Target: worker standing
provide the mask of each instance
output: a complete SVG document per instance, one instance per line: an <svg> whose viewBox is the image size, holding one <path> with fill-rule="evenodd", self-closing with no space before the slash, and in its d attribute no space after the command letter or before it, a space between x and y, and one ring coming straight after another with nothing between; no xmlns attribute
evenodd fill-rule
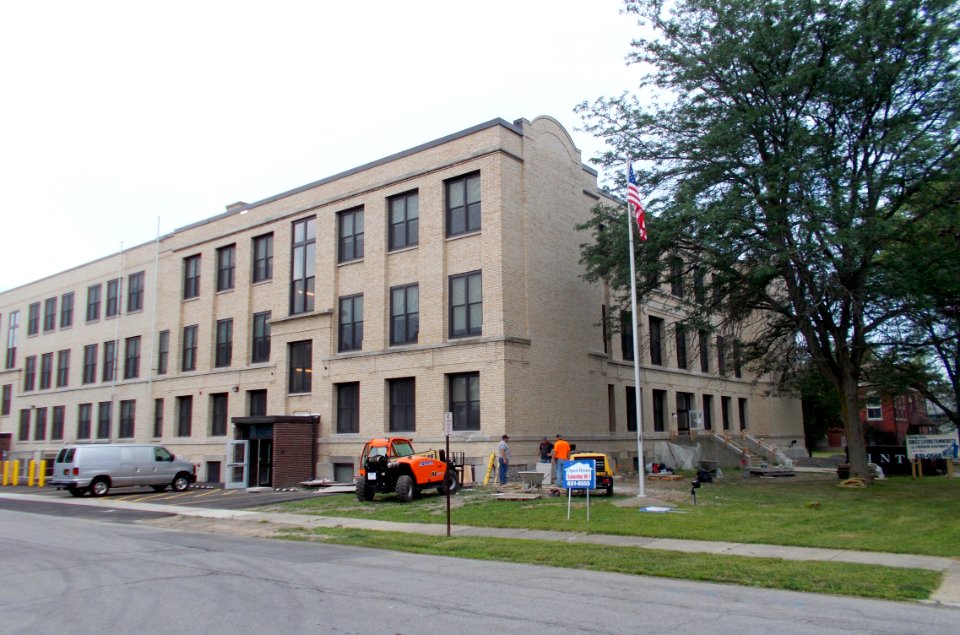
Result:
<svg viewBox="0 0 960 635"><path fill-rule="evenodd" d="M559 482L559 477L560 475L557 470L557 461L566 461L569 459L570 451L570 445L567 441L563 439L561 434L557 433L553 447L552 468L554 483Z"/></svg>

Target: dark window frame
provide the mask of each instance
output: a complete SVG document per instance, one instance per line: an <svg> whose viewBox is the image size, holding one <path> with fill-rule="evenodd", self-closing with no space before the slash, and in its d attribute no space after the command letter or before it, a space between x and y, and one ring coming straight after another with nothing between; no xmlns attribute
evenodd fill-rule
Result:
<svg viewBox="0 0 960 635"><path fill-rule="evenodd" d="M133 336L125 339L124 369L123 374L124 379L134 379L139 377L140 367L141 345L141 336Z"/></svg>
<svg viewBox="0 0 960 635"><path fill-rule="evenodd" d="M416 432L416 379L412 377L388 379L389 409L389 432Z"/></svg>
<svg viewBox="0 0 960 635"><path fill-rule="evenodd" d="M620 323L621 355L622 361L634 361L633 333L632 316L632 311L621 311Z"/></svg>
<svg viewBox="0 0 960 635"><path fill-rule="evenodd" d="M100 317L102 287L102 284L92 285L87 288L86 322L91 322L98 321Z"/></svg>
<svg viewBox="0 0 960 635"><path fill-rule="evenodd" d="M36 335L39 333L40 324L41 306L40 302L30 303L28 310L28 316L27 333L28 337Z"/></svg>
<svg viewBox="0 0 960 635"><path fill-rule="evenodd" d="M457 373L448 375L449 410L453 415L453 431L475 431L481 429L481 406L480 383L480 372ZM458 399L459 390L457 384L463 383L463 399ZM475 391L476 399L473 397Z"/></svg>
<svg viewBox="0 0 960 635"><path fill-rule="evenodd" d="M34 424L33 439L35 441L46 441L47 425L47 407L37 407L35 411L36 415Z"/></svg>
<svg viewBox="0 0 960 635"><path fill-rule="evenodd" d="M92 403L79 403L77 411L77 440L87 440L91 439L92 431Z"/></svg>
<svg viewBox="0 0 960 635"><path fill-rule="evenodd" d="M182 285L182 299L187 300L199 297L200 293L201 259L201 254L195 254L183 258Z"/></svg>
<svg viewBox="0 0 960 635"><path fill-rule="evenodd" d="M108 280L107 285L106 300L104 310L104 317L108 318L120 315L120 301L122 294L122 290L121 279L117 278Z"/></svg>
<svg viewBox="0 0 960 635"><path fill-rule="evenodd" d="M68 387L69 383L70 349L59 350L57 356L56 388Z"/></svg>
<svg viewBox="0 0 960 635"><path fill-rule="evenodd" d="M116 379L117 349L117 344L116 340L110 340L103 343L102 371L101 382L105 383L114 381Z"/></svg>
<svg viewBox="0 0 960 635"><path fill-rule="evenodd" d="M99 359L99 344L84 345L83 373L82 384L91 384L96 383L98 361Z"/></svg>
<svg viewBox="0 0 960 635"><path fill-rule="evenodd" d="M390 346L415 344L418 342L419 330L419 283L396 286L390 289ZM412 292L416 292L414 300L416 306L414 310L410 310Z"/></svg>
<svg viewBox="0 0 960 635"><path fill-rule="evenodd" d="M338 303L338 352L350 352L362 350L364 316L363 293L340 297Z"/></svg>
<svg viewBox="0 0 960 635"><path fill-rule="evenodd" d="M98 402L96 438L110 440L112 429L112 409L113 405L112 401Z"/></svg>
<svg viewBox="0 0 960 635"><path fill-rule="evenodd" d="M273 279L273 232L252 238L253 265L252 270L252 283L257 283Z"/></svg>
<svg viewBox="0 0 960 635"><path fill-rule="evenodd" d="M291 277L289 312L291 316L314 311L315 276L316 260L316 217L312 216L292 222Z"/></svg>
<svg viewBox="0 0 960 635"><path fill-rule="evenodd" d="M37 363L37 357L35 356L28 356L25 358L23 392L27 392L35 390L36 383Z"/></svg>
<svg viewBox="0 0 960 635"><path fill-rule="evenodd" d="M689 362L686 327L681 323L676 323L674 327L675 334L676 358L678 369L688 370Z"/></svg>
<svg viewBox="0 0 960 635"><path fill-rule="evenodd" d="M664 432L666 428L666 409L667 391L658 389L652 389L652 396L653 420L653 428L655 432Z"/></svg>
<svg viewBox="0 0 960 635"><path fill-rule="evenodd" d="M264 363L270 361L271 351L271 328L270 321L272 318L272 311L253 313L252 345L251 350L251 363Z"/></svg>
<svg viewBox="0 0 960 635"><path fill-rule="evenodd" d="M233 318L227 318L216 321L216 338L215 361L215 367L220 368L229 367L232 363L233 341Z"/></svg>
<svg viewBox="0 0 960 635"><path fill-rule="evenodd" d="M336 383L337 399L337 434L359 434L360 406L360 386L359 382Z"/></svg>
<svg viewBox="0 0 960 635"><path fill-rule="evenodd" d="M51 427L50 436L50 440L54 441L59 440L63 440L65 428L65 406L61 405L52 407Z"/></svg>
<svg viewBox="0 0 960 635"><path fill-rule="evenodd" d="M43 331L46 333L56 330L57 318L57 306L58 300L57 296L52 298L49 298L44 301L43 324Z"/></svg>
<svg viewBox="0 0 960 635"><path fill-rule="evenodd" d="M162 438L163 434L164 404L164 398L154 398L153 415L153 438Z"/></svg>
<svg viewBox="0 0 960 635"><path fill-rule="evenodd" d="M211 423L210 436L226 436L227 432L228 410L229 406L228 393L225 392L221 393L214 393L210 395Z"/></svg>
<svg viewBox="0 0 960 635"><path fill-rule="evenodd" d="M338 263L352 262L364 259L364 235L365 231L364 210L363 206L359 206L337 213L337 253Z"/></svg>
<svg viewBox="0 0 960 635"><path fill-rule="evenodd" d="M51 388L53 377L53 353L51 352L41 354L40 362L39 385L39 390L46 390Z"/></svg>
<svg viewBox="0 0 960 635"><path fill-rule="evenodd" d="M453 178L444 181L444 200L446 237L452 237L480 232L482 228L482 183L479 171ZM476 190L477 200L469 199L474 186Z"/></svg>
<svg viewBox="0 0 960 635"><path fill-rule="evenodd" d="M193 400L193 395L176 396L176 404L177 408L176 415L176 437L181 438L187 438L192 436Z"/></svg>
<svg viewBox="0 0 960 635"><path fill-rule="evenodd" d="M191 325L183 328L183 339L181 349L181 372L188 372L197 370L198 331L198 325Z"/></svg>
<svg viewBox="0 0 960 635"><path fill-rule="evenodd" d="M419 190L413 190L387 198L388 251L394 251L419 245ZM410 207L415 207L412 216ZM416 204L411 206L411 201Z"/></svg>
<svg viewBox="0 0 960 635"><path fill-rule="evenodd" d="M478 270L460 274L450 275L448 283L449 304L448 315L449 324L448 333L450 338L473 337L482 335L483 315L482 271ZM463 304L455 304L455 285L463 280ZM471 294L474 288L479 288L479 299L471 302ZM479 324L474 324L474 310L479 308ZM458 315L462 315L463 323L463 328L457 328Z"/></svg>
<svg viewBox="0 0 960 635"><path fill-rule="evenodd" d="M661 317L649 316L648 325L649 323L649 335L650 355L651 365L663 366L663 341L664 321Z"/></svg>
<svg viewBox="0 0 960 635"><path fill-rule="evenodd" d="M168 373L170 338L170 330L163 330L158 335L157 370L157 375L164 375Z"/></svg>
<svg viewBox="0 0 960 635"><path fill-rule="evenodd" d="M312 392L312 340L303 340L288 343L288 394L308 394Z"/></svg>
<svg viewBox="0 0 960 635"><path fill-rule="evenodd" d="M141 271L135 273L129 274L128 278L127 299L127 314L143 310L143 306L145 287L145 272Z"/></svg>
<svg viewBox="0 0 960 635"><path fill-rule="evenodd" d="M216 262L217 266L216 285L217 292L235 289L236 254L236 243L216 248Z"/></svg>
<svg viewBox="0 0 960 635"><path fill-rule="evenodd" d="M120 400L120 418L118 432L118 439L133 439L135 435L136 404L136 400Z"/></svg>
<svg viewBox="0 0 960 635"><path fill-rule="evenodd" d="M74 292L68 292L62 295L60 305L60 328L62 329L72 327L74 311Z"/></svg>

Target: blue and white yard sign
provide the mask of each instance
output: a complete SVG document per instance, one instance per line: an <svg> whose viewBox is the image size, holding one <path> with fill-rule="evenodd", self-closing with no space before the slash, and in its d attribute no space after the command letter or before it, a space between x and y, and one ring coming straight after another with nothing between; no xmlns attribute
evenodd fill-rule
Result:
<svg viewBox="0 0 960 635"><path fill-rule="evenodd" d="M581 459L583 460L565 461L561 467L561 478L560 487L567 489L596 489L596 463L594 459Z"/></svg>

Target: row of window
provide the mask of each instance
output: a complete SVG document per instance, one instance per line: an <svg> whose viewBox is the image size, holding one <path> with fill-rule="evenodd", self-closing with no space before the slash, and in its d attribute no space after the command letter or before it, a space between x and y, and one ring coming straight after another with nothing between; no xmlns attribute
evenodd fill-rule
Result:
<svg viewBox="0 0 960 635"><path fill-rule="evenodd" d="M649 343L650 361L652 365L663 366L665 357L664 353L665 343L665 321L660 317L649 316ZM691 367L688 345L689 332L682 323L675 323L673 327L677 368L687 370ZM621 358L626 361L634 361L632 323L632 314L624 311L621 315ZM710 336L707 330L699 330L697 334L700 372L711 373ZM728 357L727 338L717 335L715 341L717 372L721 375L726 375ZM736 378L742 377L742 367L739 341L732 340L732 353L729 357L733 365L733 373Z"/></svg>
<svg viewBox="0 0 960 635"><path fill-rule="evenodd" d="M289 313L293 315L314 311L316 253L316 217L310 217L292 222L290 296ZM445 208L446 234L449 238L481 230L481 200L480 173L473 173L445 181ZM387 198L388 247L391 251L416 246L419 241L419 192L415 190ZM354 261L364 258L365 219L363 205L337 213L337 261L341 263ZM252 284L273 279L273 232L252 238ZM236 243L216 248L216 290L220 293L234 288L237 257ZM182 296L185 301L200 296L201 267L201 254L194 254L183 258Z"/></svg>
<svg viewBox="0 0 960 635"><path fill-rule="evenodd" d="M701 408L697 409L696 394L678 391L675 395L675 408L671 414L676 423L675 430L682 431L700 427L706 430L714 430L714 395L702 394ZM652 424L654 432L663 432L667 430L668 396L666 390L652 389L651 393L653 412ZM626 387L627 421L627 431L636 431L637 422L635 392L634 387ZM720 411L722 430L730 430L733 423L732 416L733 398L728 396L720 396ZM747 398L737 398L737 411L739 428L732 429L747 430ZM615 431L616 425L612 384L608 390L609 416L610 432Z"/></svg>

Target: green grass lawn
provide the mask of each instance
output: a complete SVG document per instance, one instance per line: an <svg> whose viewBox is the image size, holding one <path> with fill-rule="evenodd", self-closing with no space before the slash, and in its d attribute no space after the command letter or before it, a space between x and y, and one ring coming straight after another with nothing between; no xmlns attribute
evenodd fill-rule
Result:
<svg viewBox="0 0 960 635"><path fill-rule="evenodd" d="M453 524L565 531L832 548L960 557L960 479L930 478L915 480L900 477L881 480L866 489L840 489L834 476L741 480L733 476L698 489L698 505L691 504L688 481L649 484L646 500L629 496L591 497L590 522L586 521L585 499L576 495L571 520L566 519L567 497L544 498L533 501L499 501L490 496L492 490L481 488L465 490L454 497ZM379 496L373 503L360 503L351 495L320 497L281 505L284 511L407 522L445 523L445 498L428 494L409 504L402 504L393 496ZM655 514L638 512L638 506L666 502L682 513Z"/></svg>

